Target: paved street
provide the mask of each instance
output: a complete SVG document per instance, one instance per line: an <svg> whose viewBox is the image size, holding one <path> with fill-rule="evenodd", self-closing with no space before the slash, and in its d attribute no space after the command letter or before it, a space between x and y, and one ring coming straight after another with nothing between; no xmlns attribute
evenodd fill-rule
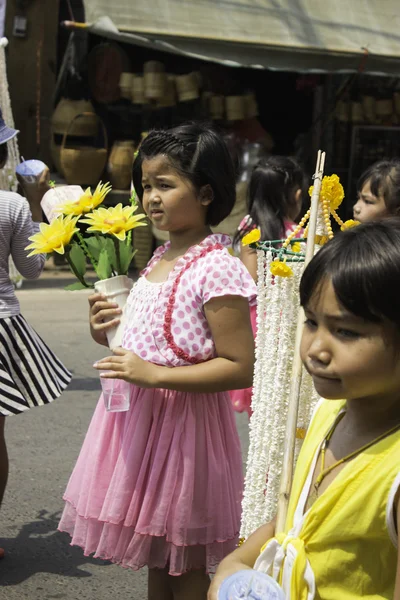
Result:
<svg viewBox="0 0 400 600"><path fill-rule="evenodd" d="M141 600L146 598L146 570L132 572L102 561L84 557L80 549L70 547L68 535L55 531L62 506L62 494L78 453L99 393L99 384L96 372L92 367L94 361L104 355L104 350L92 342L88 332L87 317L87 294L83 292L66 292L62 290L67 274L58 273L53 277L45 276L37 282L26 282L18 294L24 315L73 373L73 380L67 392L50 406L38 408L20 416L7 418L6 429L10 458L10 479L0 517L0 546L6 549L6 557L0 564L0 600ZM245 454L247 448L247 416L239 415L238 423Z"/></svg>

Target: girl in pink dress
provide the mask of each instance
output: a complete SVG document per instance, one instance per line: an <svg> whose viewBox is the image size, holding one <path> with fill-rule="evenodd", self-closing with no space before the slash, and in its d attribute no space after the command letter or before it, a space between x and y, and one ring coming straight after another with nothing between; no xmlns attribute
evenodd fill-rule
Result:
<svg viewBox="0 0 400 600"><path fill-rule="evenodd" d="M127 320L122 347L95 365L103 377L123 379L131 384L131 408L125 413L107 413L101 397L64 496L66 503L59 527L71 535L73 544L81 546L85 552L135 570L147 565L149 569L149 600L205 600L209 584L208 575L237 544L241 513L242 475L241 450L228 390L251 384L254 356L254 342L250 323L249 304L255 302L256 290L253 280L240 260L229 255L230 239L225 235L211 234L210 228L228 215L235 201L235 183L234 170L228 150L220 136L206 127L189 123L168 131L152 131L142 144L133 168L133 183L146 213L158 229L169 232L170 241L157 250L132 290L127 307ZM119 309L99 294L90 297L92 337L99 343L107 345L105 331L117 322ZM114 321L103 323L111 315Z"/></svg>
<svg viewBox="0 0 400 600"><path fill-rule="evenodd" d="M244 236L255 228L261 229L261 241L286 239L298 224L294 221L299 217L302 206L302 201L305 194L306 177L300 166L292 158L280 156L271 156L266 159L262 159L255 167L250 180L248 194L248 204L249 214L243 218L234 237L233 243L242 261L249 271L255 281L257 281L257 260L256 251L248 246L242 246L241 241ZM246 412L251 416L252 387L244 389L231 391L231 396L234 409L238 412ZM254 336L256 336L256 304L251 306L251 320ZM301 238L303 230L298 234Z"/></svg>

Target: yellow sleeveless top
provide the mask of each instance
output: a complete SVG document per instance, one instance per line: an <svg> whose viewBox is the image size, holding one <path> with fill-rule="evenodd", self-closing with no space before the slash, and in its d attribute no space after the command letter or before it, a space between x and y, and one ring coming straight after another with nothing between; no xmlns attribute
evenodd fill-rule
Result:
<svg viewBox="0 0 400 600"><path fill-rule="evenodd" d="M254 568L272 575L282 586L288 600L357 600L363 600L393 599L397 561L397 537L392 509L395 495L400 485L400 434L399 430L371 447L348 463L306 513L303 513L320 445L345 403L341 401L322 401L318 407L311 423L297 462L288 511L285 533L279 534L264 546Z"/></svg>

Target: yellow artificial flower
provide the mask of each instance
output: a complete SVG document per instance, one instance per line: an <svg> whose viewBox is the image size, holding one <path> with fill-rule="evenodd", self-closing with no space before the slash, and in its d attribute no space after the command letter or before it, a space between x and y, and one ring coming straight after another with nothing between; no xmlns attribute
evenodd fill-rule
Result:
<svg viewBox="0 0 400 600"><path fill-rule="evenodd" d="M260 240L261 236L261 234L260 230L255 228L243 237L242 241L242 245L245 246L249 245L256 242Z"/></svg>
<svg viewBox="0 0 400 600"><path fill-rule="evenodd" d="M291 268L284 262L280 261L273 261L270 267L270 271L272 275L282 277L291 277L293 276L293 272Z"/></svg>
<svg viewBox="0 0 400 600"><path fill-rule="evenodd" d="M316 244L321 246L325 244L326 244L329 239L328 236L324 235L318 235L318 233L315 237L315 242Z"/></svg>
<svg viewBox="0 0 400 600"><path fill-rule="evenodd" d="M105 196L113 189L109 183L103 184L100 182L97 186L93 194L92 193L90 187L87 188L82 196L76 201L62 205L57 209L64 215L75 215L79 216L89 212L98 206L103 203Z"/></svg>
<svg viewBox="0 0 400 600"><path fill-rule="evenodd" d="M342 185L340 182L338 175L334 174L330 176L325 176L322 181L320 195L320 200L328 200L331 210L335 210L339 207L342 202L344 198L344 190ZM310 197L312 195L314 186L311 186L309 190Z"/></svg>
<svg viewBox="0 0 400 600"><path fill-rule="evenodd" d="M146 215L142 214L134 215L138 207L128 206L123 207L122 202L114 207L106 208L101 207L86 215L86 219L81 219L81 222L91 225L87 231L96 231L105 234L112 234L120 240L124 242L127 232L137 227L147 225L142 219L146 219Z"/></svg>
<svg viewBox="0 0 400 600"><path fill-rule="evenodd" d="M342 232L346 230L357 226L360 225L360 222L356 220L351 219L344 222L341 228Z"/></svg>
<svg viewBox="0 0 400 600"><path fill-rule="evenodd" d="M44 223L40 223L40 231L29 238L32 243L25 248L25 250L32 249L32 251L28 256L38 254L56 252L59 254L65 254L65 248L70 242L74 234L80 230L75 226L79 218L69 215L64 218L61 214L49 224Z"/></svg>
<svg viewBox="0 0 400 600"><path fill-rule="evenodd" d="M291 250L296 253L300 252L301 250L301 246L300 242L293 242L295 243L291 244Z"/></svg>

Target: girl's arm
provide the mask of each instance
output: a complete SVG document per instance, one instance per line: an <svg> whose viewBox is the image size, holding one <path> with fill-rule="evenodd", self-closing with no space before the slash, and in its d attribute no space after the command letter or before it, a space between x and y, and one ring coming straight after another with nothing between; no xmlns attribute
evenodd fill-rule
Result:
<svg viewBox="0 0 400 600"><path fill-rule="evenodd" d="M240 254L240 258L254 280L256 283L258 279L257 272L257 255L256 251L248 246L241 245Z"/></svg>
<svg viewBox="0 0 400 600"><path fill-rule="evenodd" d="M251 327L248 300L239 296L224 296L212 299L204 305L205 314L210 327L216 350L217 358L195 365L170 368L149 363L131 352L120 348L115 349L114 356L99 360L95 366L98 370L107 371L106 378L122 378L141 387L168 389L189 392L210 393L245 388L252 385L254 361L254 340Z"/></svg>
<svg viewBox="0 0 400 600"><path fill-rule="evenodd" d="M275 530L275 522L271 522L259 528L247 539L245 543L225 558L220 564L212 581L208 594L208 600L217 600L218 590L224 580L231 575L240 570L252 569L260 553L261 547L270 539L274 536Z"/></svg>
<svg viewBox="0 0 400 600"><path fill-rule="evenodd" d="M400 600L400 489L396 495L395 501L396 511L397 537L398 535L397 554L397 565L396 576L395 589L394 593L393 600Z"/></svg>

